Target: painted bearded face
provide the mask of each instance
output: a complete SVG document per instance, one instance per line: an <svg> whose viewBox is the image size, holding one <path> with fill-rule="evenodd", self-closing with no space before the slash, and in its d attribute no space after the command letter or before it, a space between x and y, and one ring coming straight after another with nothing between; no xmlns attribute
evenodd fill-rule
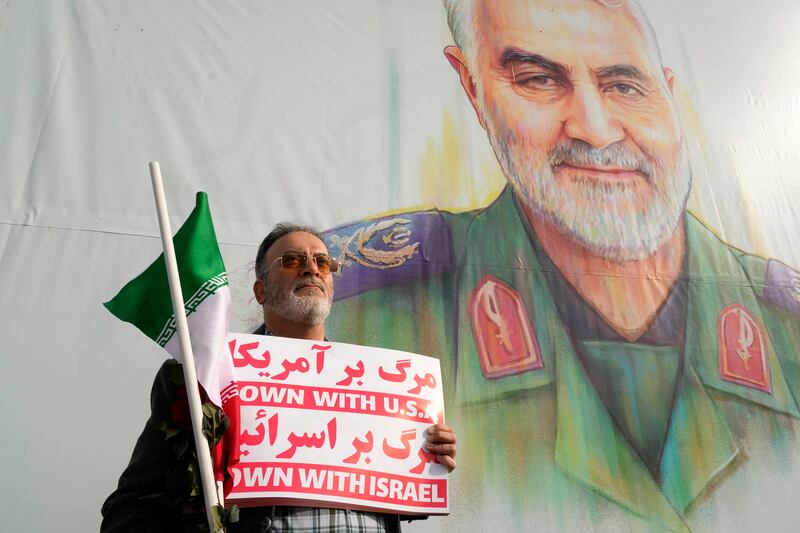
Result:
<svg viewBox="0 0 800 533"><path fill-rule="evenodd" d="M612 9L592 0L544 0L533 2L517 0L487 0L476 3L475 42L481 45L473 60L478 104L491 144L507 178L523 205L596 254L615 261L636 260L652 254L675 231L683 213L691 182L686 149L671 94L672 72L661 69L652 44L647 41L638 22L624 9Z"/></svg>

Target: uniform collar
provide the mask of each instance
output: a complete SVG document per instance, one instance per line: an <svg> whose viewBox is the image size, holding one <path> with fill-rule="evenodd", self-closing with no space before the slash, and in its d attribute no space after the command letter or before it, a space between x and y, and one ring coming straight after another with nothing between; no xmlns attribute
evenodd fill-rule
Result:
<svg viewBox="0 0 800 533"><path fill-rule="evenodd" d="M684 274L689 281L687 312L685 353L704 385L778 412L800 419L800 411L787 383L780 359L763 318L766 316L757 292L759 285L748 276L738 258L736 251L722 241L693 216L689 215L686 220L686 229L689 254L687 270ZM770 392L725 380L720 370L721 356L720 352L723 335L720 331L723 310L732 306L739 306L754 317L764 342L769 379Z"/></svg>
<svg viewBox="0 0 800 533"><path fill-rule="evenodd" d="M475 217L468 231L460 275L459 324L470 325L467 307L469 295L482 276L492 275L513 288L534 316L529 317L545 364L540 369L487 381L481 374L470 327L460 327L457 400L467 403L501 399L505 395L554 384L557 399L555 461L564 471L637 514L677 531L686 530L680 515L734 465L742 450L722 413L709 396L707 386L774 410L798 416L797 404L788 389L775 351L765 331L773 393L769 394L720 379L718 368L719 346L717 331L720 310L736 302L759 315L759 303L751 284L732 251L690 215L686 215L688 258L686 272L689 284L684 364L661 461L660 480L654 478L616 426L581 366L575 348L560 318L532 245L533 236L508 186L493 204Z"/></svg>
<svg viewBox="0 0 800 533"><path fill-rule="evenodd" d="M532 239L537 257L546 275L551 291L559 297L554 300L564 324L573 337L583 340L616 341L625 342L621 335L612 328L590 304L586 302L551 260L538 241ZM679 277L669 294L666 301L658 311L655 318L638 342L662 346L679 346L683 344L685 321L686 284L683 277ZM681 270L686 270L683 264Z"/></svg>
<svg viewBox="0 0 800 533"><path fill-rule="evenodd" d="M506 187L495 201L475 217L467 232L465 255L461 258L460 283L460 311L466 313L466 299L484 275L491 275L505 282L517 292L532 311L531 324L541 349L544 365L542 369L493 381L491 387L481 386L479 382L486 382L481 375L469 375L477 366L470 364L460 364L459 382L466 385L472 383L477 394L467 386L463 396L464 401L477 401L549 384L553 381L552 364L559 355L551 340L564 329L540 262L535 252L535 239L510 187ZM771 392L766 392L725 380L720 376L720 312L732 305L740 305L758 319L764 316L756 288L759 284L750 279L738 259L736 251L717 237L691 214L687 213L684 220L687 237L687 258L682 276L688 285L687 294L684 351L686 362L693 367L700 381L706 386L800 419L800 409L787 383L780 360L765 324L758 323L764 338ZM471 328L461 328L460 345L462 349L473 344ZM470 324L469 316L463 316L460 324Z"/></svg>

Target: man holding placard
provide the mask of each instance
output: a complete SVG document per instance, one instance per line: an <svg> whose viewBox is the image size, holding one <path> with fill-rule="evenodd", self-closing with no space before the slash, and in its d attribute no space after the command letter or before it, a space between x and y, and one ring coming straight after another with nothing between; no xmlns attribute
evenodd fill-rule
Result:
<svg viewBox="0 0 800 533"><path fill-rule="evenodd" d="M264 325L255 333L277 335L283 337L325 340L325 322L333 300L334 289L332 273L338 270L338 263L327 254L327 249L317 232L309 227L280 224L262 242L256 258L256 280L253 287L255 297L264 310ZM336 524L354 520L347 511L306 508L275 508L275 514L291 525L309 524L313 522L327 529L327 523ZM437 458L451 470L455 467L455 437L447 425L434 425L429 429L428 450L438 454ZM360 511L358 521L374 522L378 530L391 529L390 522L395 521L395 516Z"/></svg>
<svg viewBox="0 0 800 533"><path fill-rule="evenodd" d="M256 279L253 287L255 298L264 309L264 324L255 334L318 341L327 345L325 322L332 304L334 290L332 273L338 270L338 263L327 254L327 249L315 229L305 226L279 223L260 245L255 263ZM181 463L178 443L164 438L164 428L179 424L183 414L183 388L175 377L176 361L167 361L157 376L151 399L153 415L139 440L131 462L121 478L119 487L109 498L103 508L103 531L173 531L194 523L201 527L205 520L201 513L181 513L179 508L168 501L178 477L187 475L186 466ZM399 530L399 515L374 510L377 505L354 505L372 510L333 509L314 507L276 506L243 508L238 521L229 526L229 531L310 531L375 532ZM455 435L445 423L428 426L424 449L418 453L450 470L455 468ZM291 433L288 439L293 448L277 456L290 459L281 463L290 472L297 459L292 457L301 441L311 442L311 436L298 432L303 438ZM370 479L361 475L361 486L370 485L373 494L391 486L383 479L374 477ZM260 381L276 388L290 385L270 380L281 379L276 373L263 371ZM242 447L251 459L257 456L258 450L246 446L249 433L244 430ZM254 400L247 392L256 388L239 389L243 406ZM242 502L236 498L242 475L239 470L230 501ZM383 450L391 454L402 447L394 447L384 438ZM354 500L345 497L328 501L346 503ZM233 346L240 341L233 335L231 352L237 362ZM270 420L276 422L281 409L276 409ZM396 367L405 374L404 362L400 361ZM386 371L383 375L392 382L394 374ZM400 441L409 449L404 431ZM292 366L284 361L287 376ZM347 438L340 428L340 443ZM354 365L343 370L353 374ZM357 451L359 441L352 441ZM419 379L420 389L426 382ZM336 441L335 432L329 440ZM428 420L419 412L423 422ZM291 501L303 503L302 498ZM270 431L278 431L270 424Z"/></svg>

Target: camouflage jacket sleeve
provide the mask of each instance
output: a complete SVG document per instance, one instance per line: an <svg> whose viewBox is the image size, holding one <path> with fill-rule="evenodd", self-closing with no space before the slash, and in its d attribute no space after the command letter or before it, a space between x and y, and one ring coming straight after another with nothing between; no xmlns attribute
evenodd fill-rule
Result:
<svg viewBox="0 0 800 533"><path fill-rule="evenodd" d="M176 435L168 440L165 428L170 427L179 429L189 427L189 431L182 431L191 439L190 422L186 417L189 409L185 399L185 388L175 384L175 373L181 374L180 364L173 360L169 360L164 363L156 376L151 393L151 414L136 444L130 461L120 478L117 489L108 497L102 507L103 518L101 532L157 532L190 531L196 526L200 532L208 530L203 512L184 514L182 509L187 501L187 471L194 448L184 435Z"/></svg>

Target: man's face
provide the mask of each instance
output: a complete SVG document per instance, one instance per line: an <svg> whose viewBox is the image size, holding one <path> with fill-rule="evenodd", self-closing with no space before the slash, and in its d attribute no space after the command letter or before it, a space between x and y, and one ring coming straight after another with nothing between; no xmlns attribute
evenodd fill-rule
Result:
<svg viewBox="0 0 800 533"><path fill-rule="evenodd" d="M519 198L532 211L597 254L615 260L638 259L652 254L675 230L683 212L690 185L687 155L671 92L672 72L661 69L654 46L646 40L638 23L626 9L611 9L594 0L475 0L475 51L472 72L476 85L474 100L500 164Z"/></svg>
<svg viewBox="0 0 800 533"><path fill-rule="evenodd" d="M312 258L321 254L327 255L327 249L322 241L310 233L302 232L293 232L283 236L273 243L264 258L264 264L268 267L265 278L256 282L256 298L264 305L266 310L291 321L310 326L321 324L326 318L330 310L334 294L332 274L328 272L321 272ZM275 261L284 254L290 252L307 256L306 267L291 269L283 268L280 261Z"/></svg>

